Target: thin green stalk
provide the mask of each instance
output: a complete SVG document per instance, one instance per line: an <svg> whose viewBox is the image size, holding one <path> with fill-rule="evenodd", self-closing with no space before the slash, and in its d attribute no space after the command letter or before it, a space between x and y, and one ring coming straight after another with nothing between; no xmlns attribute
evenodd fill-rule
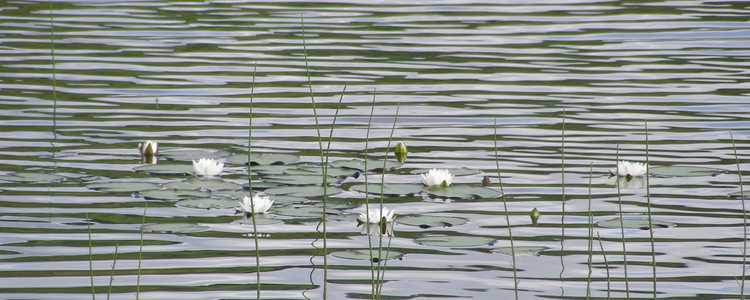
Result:
<svg viewBox="0 0 750 300"><path fill-rule="evenodd" d="M589 299L591 295L591 288L590 290L592 271L593 247L593 214L591 205L592 201L592 188L593 166L593 162L591 162L590 167L589 183L588 192L589 197L588 198L588 234L589 238L588 245L589 254L588 259L588 275L587 286L586 299Z"/></svg>
<svg viewBox="0 0 750 300"><path fill-rule="evenodd" d="M89 254L90 278L91 278L91 287L92 299L96 299L94 280L93 262L92 247L92 242L91 231L90 220L87 213L85 214L86 218L87 226L88 230Z"/></svg>
<svg viewBox="0 0 750 300"><path fill-rule="evenodd" d="M119 245L116 245L114 254L113 263L110 279L107 295L107 299L109 300L111 295L112 283L113 285L115 271L117 258L118 250Z"/></svg>
<svg viewBox="0 0 750 300"><path fill-rule="evenodd" d="M506 198L503 187L501 174L500 170L497 140L497 120L495 117L494 122L494 143L495 159L499 183L503 205L505 213L505 217L508 227L508 231L511 250L513 273L514 282L514 286L515 300L519 299L519 295L518 290L519 280L517 272L515 250L511 226L509 219L509 215Z"/></svg>
<svg viewBox="0 0 750 300"><path fill-rule="evenodd" d="M252 222L253 228L254 244L256 252L255 259L256 257L256 275L257 291L256 295L258 300L260 299L261 293L261 277L260 256L259 243L254 202L253 196L251 164L252 158L251 159L252 149L252 129L254 89L257 67L257 61L254 66L252 82L251 86L249 119L248 142L248 184L250 196Z"/></svg>
<svg viewBox="0 0 750 300"><path fill-rule="evenodd" d="M400 109L400 102L398 102L396 110L392 127L387 146L383 160L383 167L381 179L381 185L380 206L381 216L383 209L383 202L385 197L384 192L385 178L385 174L387 163L388 155L390 152L390 147L392 143L393 134L394 135ZM376 294L376 299L380 299L382 291L382 283L385 273L385 264L382 254L382 248L383 236L381 233L379 236L378 253L379 260L378 261L378 276L377 280L379 287ZM385 258L387 258L388 254L390 250L390 245L391 237L389 237L388 248L387 246ZM385 224L386 228L386 234L387 232L387 224ZM381 268L381 261L383 265Z"/></svg>
<svg viewBox="0 0 750 300"><path fill-rule="evenodd" d="M740 285L740 298L744 300L745 296L744 291L747 268L747 218L742 178L739 159L738 158L736 145L733 136L732 132L730 130L730 137L732 141L732 145L736 164L740 190L740 197L742 204L743 232L742 267L742 279Z"/></svg>
<svg viewBox="0 0 750 300"><path fill-rule="evenodd" d="M56 62L55 51L54 44L55 46L54 40L55 36L54 31L55 26L54 21L52 5L52 1L49 0L50 17L51 25L51 48L52 64L53 94L54 106L53 110L56 111L57 106L56 87Z"/></svg>
<svg viewBox="0 0 750 300"><path fill-rule="evenodd" d="M321 165L323 176L323 214L322 218L323 234L323 245L324 253L323 257L324 261L323 300L327 298L327 275L328 271L327 242L327 231L326 227L327 215L327 166L324 162L324 157L322 137L320 130L320 126L315 102L308 58L306 44L306 40L303 15L301 15L301 24L303 47L305 66L313 111L317 133L321 159Z"/></svg>
<svg viewBox="0 0 750 300"><path fill-rule="evenodd" d="M623 266L625 283L626 295L627 299L630 299L628 274L627 267L627 258L625 240L624 227L624 223L622 206L621 191L619 170L617 170L617 164L616 166L616 175L617 173L616 181L618 201L619 210L619 214L621 229L622 244L623 258ZM619 162L619 144L617 144L616 155L616 162Z"/></svg>
<svg viewBox="0 0 750 300"><path fill-rule="evenodd" d="M564 253L565 229L565 213L566 215L565 206L566 201L565 186L565 129L566 111L564 108L562 111L561 146L561 213L561 228L560 245L560 249L561 253ZM563 281L565 268L564 261L564 255L560 255L560 259L561 269L559 275L560 280ZM562 299L564 297L564 290L561 284Z"/></svg>
<svg viewBox="0 0 750 300"><path fill-rule="evenodd" d="M139 255L137 275L136 298L137 299L139 299L140 283L142 263L143 245L143 241L145 221L146 214L148 203L145 203L143 216L142 217L142 222L140 232Z"/></svg>
<svg viewBox="0 0 750 300"><path fill-rule="evenodd" d="M647 208L648 223L649 227L651 249L652 263L653 285L653 299L656 300L657 298L657 277L656 268L655 247L654 230L652 226L652 216L651 205L650 190L649 177L648 172L645 174L646 184ZM648 169L650 167L649 156L648 128L647 124L647 120L644 120L645 140L646 146L645 150L646 154L646 165Z"/></svg>
<svg viewBox="0 0 750 300"><path fill-rule="evenodd" d="M372 124L372 120L374 112L376 95L376 89L373 93L373 98L366 132L365 147L364 169L365 193L365 204L366 212L369 221L369 187L368 174L369 145L370 129ZM368 237L368 247L370 254L371 275L372 283L372 295L371 299L375 299L376 291L376 283L377 285L376 276L376 271L373 253L372 248L372 239ZM369 235L371 223L366 221L362 226L366 226L366 230Z"/></svg>
<svg viewBox="0 0 750 300"><path fill-rule="evenodd" d="M605 264L606 273L607 281L607 299L610 299L611 293L611 281L610 270L606 256L601 239L601 238L598 231L597 232L597 236L602 254L603 259Z"/></svg>

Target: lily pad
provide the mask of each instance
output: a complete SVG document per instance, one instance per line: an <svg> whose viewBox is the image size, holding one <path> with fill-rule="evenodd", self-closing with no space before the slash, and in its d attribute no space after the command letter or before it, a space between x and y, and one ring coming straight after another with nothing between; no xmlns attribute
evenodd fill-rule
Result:
<svg viewBox="0 0 750 300"><path fill-rule="evenodd" d="M181 200L175 203L178 206L203 209L228 209L240 206L239 205L239 201L235 200L227 199L202 198L200 199L191 199Z"/></svg>
<svg viewBox="0 0 750 300"><path fill-rule="evenodd" d="M158 156L167 160L184 161L189 162L193 160L197 160L201 158L216 159L224 158L230 155L230 153L223 150L215 150L193 149L178 149L176 150L172 150L160 151Z"/></svg>
<svg viewBox="0 0 750 300"><path fill-rule="evenodd" d="M139 172L156 175L183 175L190 173L194 171L193 165L181 164L157 164L153 165L145 165L134 168L134 171Z"/></svg>
<svg viewBox="0 0 750 300"><path fill-rule="evenodd" d="M279 185L278 183L268 182L255 182L255 180L252 184L252 189L255 190L264 190L269 188L278 187ZM250 184L246 183L242 185L245 189L249 189L249 185Z"/></svg>
<svg viewBox="0 0 750 300"><path fill-rule="evenodd" d="M472 169L470 169L463 167L465 168L453 169L448 169L452 175L459 176L472 175L480 173L480 171ZM412 174L418 174L427 173L431 170L429 169L416 169L411 171Z"/></svg>
<svg viewBox="0 0 750 300"><path fill-rule="evenodd" d="M734 192L729 194L730 197L740 199L743 197L745 198L743 199L750 199L750 189L746 188L742 190L744 191L740 191Z"/></svg>
<svg viewBox="0 0 750 300"><path fill-rule="evenodd" d="M483 246L490 245L494 244L496 240L492 238L481 237L473 236L445 236L441 235L439 236L430 236L418 238L417 237L416 242L423 245L432 246L457 247L466 247Z"/></svg>
<svg viewBox="0 0 750 300"><path fill-rule="evenodd" d="M145 199L152 200L179 200L191 198L206 198L211 196L210 193L193 190L146 190L144 191L138 191L137 194Z"/></svg>
<svg viewBox="0 0 750 300"><path fill-rule="evenodd" d="M437 186L433 186L425 191L428 195L437 197L455 199L465 199L488 198L500 197L500 192L489 188L473 186L462 184L460 184L444 188Z"/></svg>
<svg viewBox="0 0 750 300"><path fill-rule="evenodd" d="M326 204L327 209L341 209L341 210L354 208L358 207L363 204L362 203L357 201L351 201L331 200L329 199ZM322 202L317 202L319 203L314 204L314 206L320 207L324 207ZM369 207L373 207L373 205L380 205L371 203Z"/></svg>
<svg viewBox="0 0 750 300"><path fill-rule="evenodd" d="M645 230L649 230L649 220L646 218L630 218L622 220L622 228L628 228ZM599 227L613 228L621 228L621 223L620 218L615 218L610 220L596 222ZM676 224L668 222L655 220L651 219L651 228L663 228L674 227Z"/></svg>
<svg viewBox="0 0 750 300"><path fill-rule="evenodd" d="M382 249L382 251L378 251L378 249L372 249L372 251L366 249L364 250L354 250L336 251L329 254L334 257L346 259L365 260L371 261L375 263L382 261L384 259L397 259L401 260L405 254L399 252L393 251L389 251L386 249Z"/></svg>
<svg viewBox="0 0 750 300"><path fill-rule="evenodd" d="M264 177L264 181L268 182L292 185L323 185L323 179L322 175L274 175ZM327 184L335 183L340 180L337 178L329 176L327 180Z"/></svg>
<svg viewBox="0 0 750 300"><path fill-rule="evenodd" d="M263 214L259 214L257 218L255 218L255 225L264 225L277 224L282 223L282 220L271 218ZM250 218L244 218L233 221L231 224L240 225L248 225L252 226L253 224L253 219L252 217Z"/></svg>
<svg viewBox="0 0 750 300"><path fill-rule="evenodd" d="M143 226L143 232L164 233L192 233L204 231L209 229L209 227L195 224L181 223L172 223L168 224L151 224Z"/></svg>
<svg viewBox="0 0 750 300"><path fill-rule="evenodd" d="M287 171L297 169L297 167L292 165L260 165L258 166L253 166L249 169L252 173L260 175L277 175L288 174Z"/></svg>
<svg viewBox="0 0 750 300"><path fill-rule="evenodd" d="M549 249L548 247L540 246L519 246L517 247L503 247L491 249L490 252L508 255L523 256L539 256L539 252Z"/></svg>
<svg viewBox="0 0 750 300"><path fill-rule="evenodd" d="M412 196L421 192L423 188L423 185L413 184L386 184L384 188L381 184L375 184L371 183L366 185L364 184L359 184L351 186L350 190L358 191L364 193L366 189L370 194L381 195L381 190L384 196L394 197L403 196Z"/></svg>
<svg viewBox="0 0 750 300"><path fill-rule="evenodd" d="M451 227L466 224L469 220L464 218L456 217L425 216L399 216L396 221L400 224L415 226L422 228L441 227Z"/></svg>
<svg viewBox="0 0 750 300"><path fill-rule="evenodd" d="M223 180L213 178L205 179L194 178L190 178L185 180L176 182L172 182L164 184L164 188L172 189L185 190L207 190L211 191L226 190L232 190L241 188L241 186L237 184L223 181Z"/></svg>
<svg viewBox="0 0 750 300"><path fill-rule="evenodd" d="M105 183L94 183L87 185L88 188L104 192L126 192L130 193L145 190L150 190L159 189L160 185L155 183L147 182L107 182Z"/></svg>
<svg viewBox="0 0 750 300"><path fill-rule="evenodd" d="M251 153L251 166L268 165L282 165L292 163L300 160L299 156L293 154L277 153L263 153L265 154ZM229 156L226 160L233 164L243 164L243 165L248 163L248 158L247 154L237 154Z"/></svg>
<svg viewBox="0 0 750 300"><path fill-rule="evenodd" d="M285 174L296 175L313 175L322 176L323 171L320 166L301 166L303 167L291 168L285 171ZM326 171L328 176L343 178L348 177L357 177L359 172L359 171L353 169L341 168L329 167Z"/></svg>
<svg viewBox="0 0 750 300"><path fill-rule="evenodd" d="M711 168L701 167L679 166L669 166L665 167L653 167L649 168L649 173L654 176L661 177L686 177L709 176L716 176L722 174L728 173L728 171L726 170Z"/></svg>
<svg viewBox="0 0 750 300"><path fill-rule="evenodd" d="M65 177L61 176L52 174L38 173L22 172L18 172L10 175L0 175L0 180L15 182L34 182L32 183L59 181Z"/></svg>
<svg viewBox="0 0 750 300"><path fill-rule="evenodd" d="M321 197L325 194L330 195L338 194L342 191L340 188L334 187L327 187L324 191L324 187L320 186L278 186L276 187L267 189L263 192L273 195L283 195L308 198Z"/></svg>
<svg viewBox="0 0 750 300"><path fill-rule="evenodd" d="M364 160L358 159L353 159L351 160L339 160L331 162L331 166L338 168L347 168L363 172L365 171L365 164ZM367 168L369 172L382 172L384 168L384 164L383 160L367 160ZM396 161L388 160L385 163L385 170L392 170L397 168L402 165Z"/></svg>
<svg viewBox="0 0 750 300"><path fill-rule="evenodd" d="M277 214L282 215L295 217L316 218L322 218L323 214L323 206L309 206L289 205L287 206L283 206L276 209L275 210ZM342 214L342 211L336 209L330 208L326 208L326 215L337 215Z"/></svg>

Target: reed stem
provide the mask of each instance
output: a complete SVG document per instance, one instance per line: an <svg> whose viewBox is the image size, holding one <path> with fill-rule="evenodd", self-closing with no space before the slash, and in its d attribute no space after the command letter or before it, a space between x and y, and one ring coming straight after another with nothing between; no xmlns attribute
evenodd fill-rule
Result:
<svg viewBox="0 0 750 300"><path fill-rule="evenodd" d="M252 183L252 156L252 125L253 113L254 91L257 68L257 61L254 66L251 88L249 111L248 149L248 184L251 206L251 211L253 230L254 243L256 255L255 254L256 262L256 276L257 290L256 299L260 300L261 296L261 274L260 259L259 240L257 228L256 216Z"/></svg>
<svg viewBox="0 0 750 300"><path fill-rule="evenodd" d="M92 249L92 244L91 227L90 220L87 213L85 214L88 232L88 239L89 245L88 243L89 251L89 263L90 271L91 287L92 299L96 299L95 287L94 282L93 260Z"/></svg>
<svg viewBox="0 0 750 300"><path fill-rule="evenodd" d="M649 175L648 172L645 174L646 184L647 210L648 222L650 237L650 241L652 261L653 287L653 299L656 300L657 298L657 275L656 268L655 247L654 230L652 224L652 214L651 207L650 188ZM647 121L648 120L644 120L645 141L646 145L645 151L646 155L646 164L647 168L650 168L649 153L648 128Z"/></svg>
<svg viewBox="0 0 750 300"><path fill-rule="evenodd" d="M139 299L140 285L141 271L142 265L143 243L144 230L146 213L147 209L148 203L145 203L143 216L142 217L142 222L140 232L139 255L138 263L137 278L136 295L136 299Z"/></svg>
<svg viewBox="0 0 750 300"><path fill-rule="evenodd" d="M497 134L497 120L495 117L494 122L494 142L495 158L496 166L503 205L505 213L505 217L508 227L508 231L511 250L513 273L514 283L514 287L515 299L518 300L519 298L518 288L519 286L519 280L517 272L515 250L512 232L511 228L511 224L509 220L509 215L506 198L503 187L498 155Z"/></svg>
<svg viewBox="0 0 750 300"><path fill-rule="evenodd" d="M623 260L623 268L624 274L626 295L627 299L630 299L629 282L628 278L626 246L626 241L624 231L624 223L622 205L621 191L619 170L617 170L617 162L619 162L619 144L618 142L616 152L616 181L618 201L618 205L620 225L622 242Z"/></svg>
<svg viewBox="0 0 750 300"><path fill-rule="evenodd" d="M112 283L113 285L115 271L117 258L118 250L119 245L116 245L114 255L112 268L109 285L107 295L107 299L109 300L111 295Z"/></svg>
<svg viewBox="0 0 750 300"><path fill-rule="evenodd" d="M744 289L745 287L745 281L747 270L747 215L745 201L741 171L735 141L732 132L730 131L730 136L732 143L733 150L736 164L738 177L740 190L740 198L742 203L743 233L742 265L742 275L740 285L740 299L745 299Z"/></svg>

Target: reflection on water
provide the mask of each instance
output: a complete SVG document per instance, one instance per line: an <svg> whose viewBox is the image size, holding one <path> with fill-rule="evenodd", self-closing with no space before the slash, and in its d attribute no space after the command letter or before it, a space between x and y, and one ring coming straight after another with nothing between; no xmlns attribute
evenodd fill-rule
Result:
<svg viewBox="0 0 750 300"><path fill-rule="evenodd" d="M303 49L301 15L321 135L328 136L342 89L347 85L330 146L331 162L368 156L381 159L401 140L410 146L406 163L387 167L385 203L398 214L390 243L394 256L387 256L382 296L514 298L514 284L507 224L497 182L499 166L508 207L519 278L519 298L578 297L654 297L654 258L658 297L739 298L743 264L745 206L734 193L741 191L729 131L736 138L740 169L748 169L746 142L750 130L746 58L750 53L745 2L698 2L505 1L501 4L454 1L403 3L398 1L317 3L52 1L28 2L7 2L0 7L0 75L0 207L0 293L4 299L77 299L91 297L90 249L97 298L107 295L114 265L111 298L132 300L138 284L140 298L254 298L257 290L253 224L233 209L247 192L247 147L254 153L290 153L282 162L259 159L253 167L253 189L276 199L268 215L257 218L262 298L323 298L369 298L374 290L370 263L350 253L367 253L369 235L353 225L366 197L365 176L354 177L358 167L334 166L328 174L332 189L312 188L321 181L320 154ZM453 186L476 194L453 197L450 191L430 192L421 187L416 169L474 170L456 176ZM646 162L645 123L647 119L649 166L667 168L649 178L609 178L616 159ZM225 160L226 166L217 183L186 180L192 162L202 157ZM328 252L328 272L323 272L320 199L326 191L332 196L325 209ZM153 161L142 159L137 146L146 139L159 142L159 153ZM649 209L660 227L648 231L640 223L620 229L619 219L643 221ZM141 276L138 280L141 223L147 202L146 224L158 229L144 233ZM491 177L494 196L480 192L484 176ZM535 226L528 217L535 207L542 214ZM563 179L562 110L565 114ZM396 105L401 104L391 140ZM252 139L248 139L252 101ZM86 216L91 220L91 249ZM54 75L51 50L54 41Z"/></svg>

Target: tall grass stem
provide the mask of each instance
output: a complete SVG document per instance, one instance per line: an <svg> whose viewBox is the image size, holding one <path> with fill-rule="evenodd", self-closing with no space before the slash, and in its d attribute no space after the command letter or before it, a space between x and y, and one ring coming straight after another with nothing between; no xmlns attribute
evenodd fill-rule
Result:
<svg viewBox="0 0 750 300"><path fill-rule="evenodd" d="M506 222L508 227L508 231L511 250L512 263L514 283L514 289L515 299L518 300L519 298L518 287L519 289L519 279L517 271L516 259L514 243L511 227L512 227L509 218L509 213L506 199L506 195L503 188L502 177L500 169L499 160L497 138L497 119L494 119L494 142L495 160L500 189L505 215Z"/></svg>
<svg viewBox="0 0 750 300"><path fill-rule="evenodd" d="M744 192L740 164L737 152L736 144L731 131L729 132L732 143L733 150L738 177L740 190L740 197L742 204L743 233L742 265L742 275L740 285L740 299L745 299L744 289L745 287L745 281L747 270L747 214L745 202Z"/></svg>

